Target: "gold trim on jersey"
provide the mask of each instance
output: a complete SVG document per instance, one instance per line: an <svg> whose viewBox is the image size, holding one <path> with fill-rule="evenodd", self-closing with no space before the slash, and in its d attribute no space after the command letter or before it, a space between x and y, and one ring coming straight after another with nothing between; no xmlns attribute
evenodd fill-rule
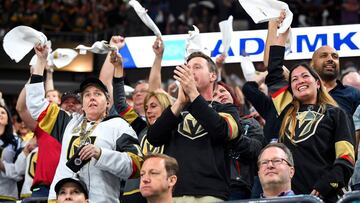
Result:
<svg viewBox="0 0 360 203"><path fill-rule="evenodd" d="M164 151L164 146L156 147L150 144L151 143L147 140L147 136L143 136L140 142L140 145L142 153L145 155L152 153L161 153L161 155Z"/></svg>
<svg viewBox="0 0 360 203"><path fill-rule="evenodd" d="M272 97L273 103L276 110L279 116L284 109L285 109L288 104L292 102L293 98L292 94L286 89L285 88L283 93L279 93L274 97Z"/></svg>
<svg viewBox="0 0 360 203"><path fill-rule="evenodd" d="M0 201L3 200L16 201L17 199L12 197L6 196L4 196L0 195Z"/></svg>
<svg viewBox="0 0 360 203"><path fill-rule="evenodd" d="M228 125L228 136L229 140L232 140L239 136L239 131L237 123L234 118L233 118L231 114L222 112L220 112L219 115L224 118Z"/></svg>
<svg viewBox="0 0 360 203"><path fill-rule="evenodd" d="M28 175L32 178L34 178L36 169L36 165L38 157L38 152L33 152L35 153L31 153L30 161L29 162Z"/></svg>
<svg viewBox="0 0 360 203"><path fill-rule="evenodd" d="M125 192L122 194L125 196L132 195L136 193L139 193L141 191L138 189L136 189L131 191Z"/></svg>
<svg viewBox="0 0 360 203"><path fill-rule="evenodd" d="M354 162L355 159L355 156L354 147L350 142L346 141L339 141L335 143L335 147L336 157L337 158L344 156L350 156Z"/></svg>
<svg viewBox="0 0 360 203"><path fill-rule="evenodd" d="M39 127L43 130L49 134L50 134L56 122L58 114L59 114L60 110L60 109L57 104L51 102L46 111L46 115L41 120L39 123Z"/></svg>

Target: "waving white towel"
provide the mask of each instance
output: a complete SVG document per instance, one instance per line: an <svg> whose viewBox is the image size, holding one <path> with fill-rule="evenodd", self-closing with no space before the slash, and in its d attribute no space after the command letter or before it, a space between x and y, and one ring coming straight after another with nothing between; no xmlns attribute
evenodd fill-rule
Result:
<svg viewBox="0 0 360 203"><path fill-rule="evenodd" d="M201 36L198 28L194 25L193 24L194 30L195 31L188 31L189 35L189 36L187 39L186 44L185 57L187 57L192 53L197 52L201 52L209 56L210 56L211 52L210 50L203 46Z"/></svg>
<svg viewBox="0 0 360 203"><path fill-rule="evenodd" d="M8 32L5 36L3 42L3 47L8 56L13 60L15 60L17 63L23 59L34 47L35 46L39 44L45 44L47 41L47 37L42 33L30 27L26 26L17 26Z"/></svg>
<svg viewBox="0 0 360 203"><path fill-rule="evenodd" d="M241 62L241 66L244 77L246 81L253 81L255 77L256 71L254 65L249 56L240 56Z"/></svg>
<svg viewBox="0 0 360 203"><path fill-rule="evenodd" d="M50 66L54 66L58 69L62 68L68 65L75 59L78 54L77 52L72 49L66 48L59 48L52 52L48 55L48 65ZM35 55L34 55L30 62L30 65L35 65L37 60L37 56Z"/></svg>
<svg viewBox="0 0 360 203"><path fill-rule="evenodd" d="M137 14L146 26L153 31L153 33L157 36L161 36L161 33L159 29L155 23L153 21L148 15L146 9L142 7L140 3L136 0L130 0L129 3L129 5L133 7Z"/></svg>
<svg viewBox="0 0 360 203"><path fill-rule="evenodd" d="M283 2L275 0L239 0L239 2L244 9L248 13L255 23L259 23L266 22L275 18L279 17L281 10L284 9L286 13L286 16L281 26L279 27L278 32L283 33L291 26L293 15L289 8L287 4Z"/></svg>
<svg viewBox="0 0 360 203"><path fill-rule="evenodd" d="M88 47L83 45L79 45L74 49L79 49L79 53L83 55L85 55L87 51L89 51L98 54L106 54L111 51L113 50L117 50L117 47L109 44L108 45L107 41L103 40L102 41L98 41L94 43L91 47Z"/></svg>
<svg viewBox="0 0 360 203"><path fill-rule="evenodd" d="M195 25L193 25L194 29L194 31L188 31L189 35L188 40L187 38L186 49L186 54L188 57L191 53L199 51L202 51L203 49L202 43L199 30Z"/></svg>
<svg viewBox="0 0 360 203"><path fill-rule="evenodd" d="M224 52L227 56L228 50L229 50L232 38L233 26L233 16L230 15L228 19L228 20L221 21L219 24L219 27L222 34L222 38L223 50L223 54Z"/></svg>

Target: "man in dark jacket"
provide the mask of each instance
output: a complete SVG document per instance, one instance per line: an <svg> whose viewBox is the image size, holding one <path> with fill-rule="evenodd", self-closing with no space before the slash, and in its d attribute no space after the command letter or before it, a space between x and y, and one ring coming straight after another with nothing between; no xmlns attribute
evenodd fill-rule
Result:
<svg viewBox="0 0 360 203"><path fill-rule="evenodd" d="M180 169L178 182L174 192L175 202L219 202L228 198L229 192L230 177L227 148L228 142L242 134L242 128L239 122L239 116L235 107L230 104L221 104L213 100L214 87L217 77L216 67L211 58L200 52L194 52L187 59L187 64L176 66L174 78L180 83L178 98L172 106L164 110L162 114L148 130L148 139L151 144L155 146L165 145L165 149L164 153L177 159Z"/></svg>

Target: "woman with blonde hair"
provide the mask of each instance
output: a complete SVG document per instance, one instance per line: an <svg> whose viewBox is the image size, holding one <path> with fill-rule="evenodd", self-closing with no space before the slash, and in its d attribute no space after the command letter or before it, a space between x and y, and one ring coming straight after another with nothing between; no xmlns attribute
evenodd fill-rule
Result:
<svg viewBox="0 0 360 203"><path fill-rule="evenodd" d="M165 109L172 104L171 99L168 94L167 94L163 92L153 91L148 93L144 100L144 108L146 120L148 125L152 125Z"/></svg>
<svg viewBox="0 0 360 203"><path fill-rule="evenodd" d="M124 73L121 55L112 51L110 61L114 68L113 89L114 105L116 110L119 114L122 117L128 122L135 131L138 137L142 153L145 155L152 153L163 153L164 149L164 146L155 147L151 145L147 139L147 134L148 126L154 124L156 120L168 106L172 104L170 96L163 91L159 89L149 87L150 90L154 89L156 90L148 92L143 101L144 107L145 119L135 111L134 107L131 106L126 103L124 84ZM128 179L125 185L124 192L120 202L126 203L129 202L145 203L146 199L142 197L139 190L140 179ZM153 45L159 44L162 38L157 38ZM161 60L156 62L159 67ZM163 46L161 47L157 47L156 50L161 48L163 51ZM161 81L157 81L160 87ZM149 82L151 87L153 85ZM154 51L155 53L155 49L153 46Z"/></svg>

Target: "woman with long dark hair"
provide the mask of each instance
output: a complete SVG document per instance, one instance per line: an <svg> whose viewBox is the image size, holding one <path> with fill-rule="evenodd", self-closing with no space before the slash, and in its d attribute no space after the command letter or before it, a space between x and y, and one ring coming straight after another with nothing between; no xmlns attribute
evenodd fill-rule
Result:
<svg viewBox="0 0 360 203"><path fill-rule="evenodd" d="M317 73L305 63L300 64L293 67L290 72L288 81L284 78L282 69L285 47L276 45L270 47L269 67L268 68L269 73L266 79L268 86L274 91L270 98L260 93L244 91L244 94L252 97L252 103L258 111L262 113L267 112L265 118L267 123L272 123L272 132L266 134L268 140L276 138L290 149L293 155L296 169L295 175L292 179L292 188L295 194L312 194L321 197L327 202L335 202L342 193L342 188L346 186L352 174L354 162L354 137L347 114L342 110L328 93L325 88ZM244 85L244 90L248 90L250 85L256 87L256 83L249 82Z"/></svg>
<svg viewBox="0 0 360 203"><path fill-rule="evenodd" d="M268 141L275 139L285 144L292 152L294 160L295 174L292 180L292 190L297 194L311 194L322 198L326 202L335 202L343 193L342 189L346 187L353 172L354 160L354 149L355 137L351 122L346 112L339 107L335 101L329 94L319 76L306 62L294 66L290 71L288 79L285 77L283 68L285 51L285 45L289 38L289 29L283 33L278 33L277 29L285 17L284 10L277 20L269 22L264 61L268 66L268 74L265 80L271 94L270 98L257 91L258 84L254 82L247 82L242 89L244 93L258 111L266 119L265 134ZM275 171L276 167L272 164L267 166L266 170ZM335 71L333 66L325 66L326 71ZM273 181L274 187L281 185L280 181Z"/></svg>
<svg viewBox="0 0 360 203"><path fill-rule="evenodd" d="M6 200L9 201L14 201L18 198L17 182L19 179L17 175L13 173L14 171L14 165L17 147L17 142L14 136L12 127L11 116L7 108L3 106L0 106L0 201Z"/></svg>

